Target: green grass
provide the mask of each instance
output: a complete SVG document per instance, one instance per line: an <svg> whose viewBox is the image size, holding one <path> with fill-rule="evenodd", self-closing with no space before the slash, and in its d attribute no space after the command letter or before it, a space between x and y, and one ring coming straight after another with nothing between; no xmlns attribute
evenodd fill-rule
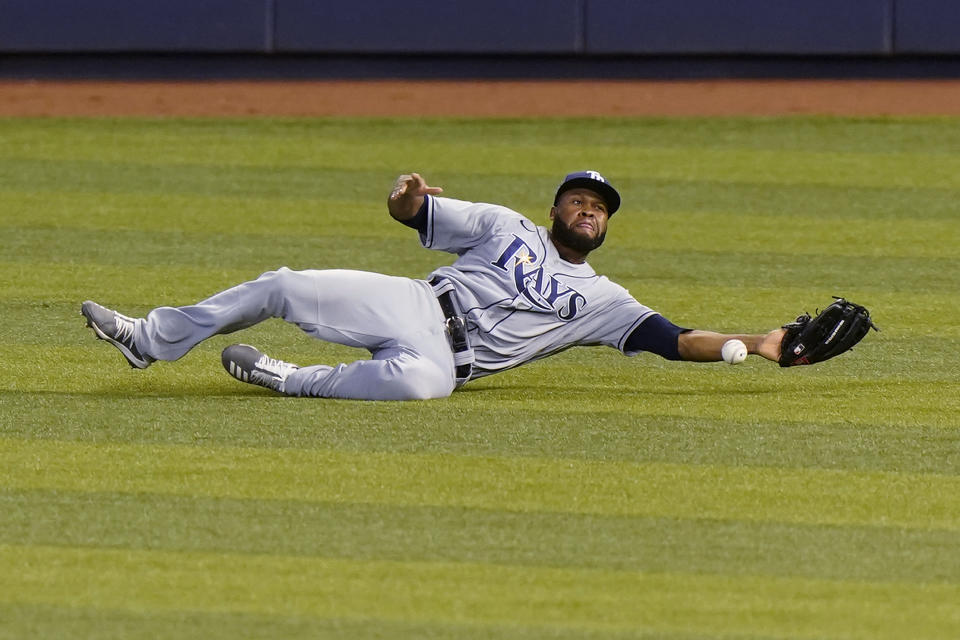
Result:
<svg viewBox="0 0 960 640"><path fill-rule="evenodd" d="M0 639L13 638L738 638L954 638L960 636L960 399L960 121L948 119L733 118L729 119L383 120L291 120L0 119L0 577ZM420 248L412 232L388 219L383 202L396 174L416 169L452 197L505 203L543 222L560 176L593 167L616 181L625 203L591 264L679 324L724 331L764 331L844 295L871 308L883 333L872 333L853 352L818 366L785 370L753 358L739 367L670 363L645 354L629 360L606 348L580 349L473 383L443 401L382 403L283 398L233 381L219 366L219 351L239 338L299 364L351 360L365 353L315 341L279 320L202 344L181 360L136 372L84 326L78 304L88 297L134 315L158 305L184 305L272 268L350 267L421 278L452 257Z"/></svg>

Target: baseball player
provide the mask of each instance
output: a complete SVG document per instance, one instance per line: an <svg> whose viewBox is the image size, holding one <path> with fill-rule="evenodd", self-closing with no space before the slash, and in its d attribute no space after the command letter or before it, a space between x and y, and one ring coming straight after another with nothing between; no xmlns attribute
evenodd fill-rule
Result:
<svg viewBox="0 0 960 640"><path fill-rule="evenodd" d="M234 378L288 395L381 400L444 398L464 383L537 360L575 346L608 345L629 356L645 351L673 360L720 361L722 344L735 337L745 344L748 352L777 362L784 328L763 334L731 335L681 328L633 298L626 289L595 273L585 259L603 243L609 220L621 206L620 194L605 178L593 170L567 174L557 190L546 228L507 207L440 197L443 189L429 186L417 172L399 176L387 200L390 216L417 231L422 246L458 255L454 264L436 269L426 281L350 270L274 270L187 307L156 307L143 318L131 318L87 300L81 310L97 337L117 347L134 368L145 368L157 360L177 360L205 338L246 328L272 317L284 318L315 338L371 351L372 359L334 365L300 366L271 357L246 344L231 345L222 352L222 364Z"/></svg>

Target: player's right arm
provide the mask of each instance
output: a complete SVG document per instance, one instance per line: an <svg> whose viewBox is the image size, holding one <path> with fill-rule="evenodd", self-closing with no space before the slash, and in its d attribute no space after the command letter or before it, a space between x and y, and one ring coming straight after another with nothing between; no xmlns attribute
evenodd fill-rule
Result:
<svg viewBox="0 0 960 640"><path fill-rule="evenodd" d="M443 192L442 188L428 186L424 179L417 173L399 175L387 200L388 211L393 218L401 222L408 221L415 217L422 206L426 195L436 195Z"/></svg>

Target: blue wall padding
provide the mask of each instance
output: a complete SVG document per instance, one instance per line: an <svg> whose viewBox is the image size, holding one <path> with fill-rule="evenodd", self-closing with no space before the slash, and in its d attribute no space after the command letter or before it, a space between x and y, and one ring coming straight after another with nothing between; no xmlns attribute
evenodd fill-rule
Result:
<svg viewBox="0 0 960 640"><path fill-rule="evenodd" d="M960 0L407 0L401 3L384 0L43 0L0 0L0 52L42 53L141 52L182 53L473 54L682 55L686 54L831 55L960 54Z"/></svg>
<svg viewBox="0 0 960 640"><path fill-rule="evenodd" d="M266 52L269 43L267 27L270 0L0 0L0 51L37 52L188 52Z"/></svg>
<svg viewBox="0 0 960 640"><path fill-rule="evenodd" d="M956 0L895 0L895 20L894 41L897 52L910 53L960 53L960 3Z"/></svg>
<svg viewBox="0 0 960 640"><path fill-rule="evenodd" d="M383 53L397 52L452 53L575 53L582 43L581 0L550 0L546 2L526 0L483 0L464 2L449 0L407 0L403 2L388 2L381 0L352 0L345 2L325 2L314 0L276 0L276 49L283 52L360 52Z"/></svg>
<svg viewBox="0 0 960 640"><path fill-rule="evenodd" d="M885 54L891 52L892 0L586 0L586 52L591 53L675 54L728 54L751 53L776 54Z"/></svg>

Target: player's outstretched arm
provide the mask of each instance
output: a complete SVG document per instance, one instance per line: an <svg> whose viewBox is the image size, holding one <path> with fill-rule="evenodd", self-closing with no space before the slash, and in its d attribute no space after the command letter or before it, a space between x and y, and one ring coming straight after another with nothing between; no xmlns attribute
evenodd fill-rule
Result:
<svg viewBox="0 0 960 640"><path fill-rule="evenodd" d="M765 334L756 334L736 335L696 330L681 334L678 338L678 350L682 360L701 362L713 362L722 360L721 350L724 343L732 339L739 339L746 345L748 353L759 355L769 360L778 361L780 354L781 344L785 329L776 329Z"/></svg>
<svg viewBox="0 0 960 640"><path fill-rule="evenodd" d="M391 216L398 221L410 220L416 215L423 203L425 195L436 195L442 192L442 188L428 186L424 179L417 173L399 175L387 200L388 209Z"/></svg>

